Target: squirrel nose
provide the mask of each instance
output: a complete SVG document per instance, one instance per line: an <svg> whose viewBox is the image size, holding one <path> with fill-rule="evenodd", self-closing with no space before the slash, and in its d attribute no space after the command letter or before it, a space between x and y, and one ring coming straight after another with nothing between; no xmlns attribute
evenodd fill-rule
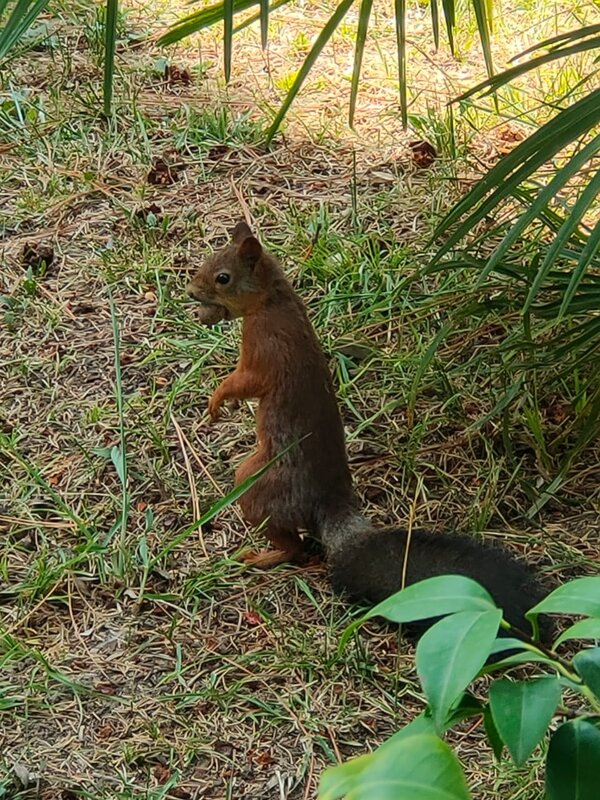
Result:
<svg viewBox="0 0 600 800"><path fill-rule="evenodd" d="M197 291L194 285L191 282L187 284L186 289L186 293L189 297L193 299L197 299Z"/></svg>

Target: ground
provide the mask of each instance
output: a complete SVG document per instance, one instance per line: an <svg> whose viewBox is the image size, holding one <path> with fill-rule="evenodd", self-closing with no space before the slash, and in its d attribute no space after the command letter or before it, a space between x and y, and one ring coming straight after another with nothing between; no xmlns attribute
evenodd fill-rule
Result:
<svg viewBox="0 0 600 800"><path fill-rule="evenodd" d="M223 242L233 222L247 214L301 292L332 365L347 431L351 465L364 505L376 520L488 533L537 564L549 583L598 569L597 454L589 448L574 465L560 497L530 518L531 489L548 479L552 468L514 412L514 450L506 453L500 421L472 427L496 403L495 356L513 317L466 325L446 341L427 370L419 370L445 310L464 292L468 275L418 277L436 218L474 175L522 137L528 123L488 117L485 134L459 125L453 142L444 100L483 76L473 28L461 35L458 61L428 44L426 9L411 8L413 130L403 135L396 112L391 17L379 11L354 134L344 127L352 29L342 30L281 136L265 148L264 128L328 9L308 3L289 7L290 17L273 15L271 48L264 56L253 28L236 38L232 84L223 88L218 33L208 33L181 50L169 50L168 74L156 45L132 35L162 30L174 9L125 5L118 59L115 120L106 124L98 114L101 81L98 14L83 3L75 16L64 4L49 18L52 42L11 61L2 85L0 335L0 665L0 796L15 798L313 798L324 767L373 748L423 709L411 647L378 622L366 626L342 653L337 649L341 634L358 610L331 595L324 564L262 572L243 568L235 556L243 546L263 544L231 505L199 529L192 525L231 489L234 466L253 448L253 405L247 403L212 426L204 416L208 394L236 362L239 326L201 327L184 295L185 279L207 250ZM476 798L539 798L541 754L526 771L495 763L477 724L452 734ZM511 55L575 13L514 4L514 20L523 21ZM550 439L569 418L567 389L543 398L539 414ZM435 143L436 159L424 165L407 144L423 137ZM531 86L520 98L523 109L537 102Z"/></svg>

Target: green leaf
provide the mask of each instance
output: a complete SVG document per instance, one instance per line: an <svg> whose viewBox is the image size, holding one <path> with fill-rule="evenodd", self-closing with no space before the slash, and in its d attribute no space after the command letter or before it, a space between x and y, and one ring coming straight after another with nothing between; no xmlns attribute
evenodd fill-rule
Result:
<svg viewBox="0 0 600 800"><path fill-rule="evenodd" d="M506 679L501 679L493 683L490 688L490 708L496 728L517 766L522 766L539 743L546 732L560 700L561 693L559 680L555 677L544 677L525 682L517 682Z"/></svg>
<svg viewBox="0 0 600 800"><path fill-rule="evenodd" d="M546 765L546 800L597 800L599 790L600 732L596 726L586 719L580 718L565 723L559 727L550 739Z"/></svg>
<svg viewBox="0 0 600 800"><path fill-rule="evenodd" d="M600 577L583 577L569 582L559 587L551 593L526 614L528 620L540 613L577 614L594 617L600 617Z"/></svg>
<svg viewBox="0 0 600 800"><path fill-rule="evenodd" d="M363 619L367 619L380 616L397 623L416 621L462 611L485 611L497 608L488 591L475 581L464 576L454 575L442 575L423 580L409 586L385 599L370 610Z"/></svg>
<svg viewBox="0 0 600 800"><path fill-rule="evenodd" d="M335 783L330 776L335 770L327 770L324 774L319 789L318 800L334 800L343 796L348 800L413 800L469 800L470 796L459 761L450 747L436 736L429 734L418 734L395 742L395 745L362 758L367 762L351 776L348 771L339 783Z"/></svg>
<svg viewBox="0 0 600 800"><path fill-rule="evenodd" d="M118 0L107 0L106 5L105 30L104 33L104 65L103 88L103 111L106 118L110 117L112 110L112 101L114 77L116 41L117 33L118 11Z"/></svg>
<svg viewBox="0 0 600 800"><path fill-rule="evenodd" d="M485 663L495 640L502 615L498 608L480 611L461 611L441 620L425 632L418 643L416 651L416 665L418 674L429 703L437 731L441 729L448 712Z"/></svg>
<svg viewBox="0 0 600 800"><path fill-rule="evenodd" d="M284 101L267 133L266 139L269 144L277 131L291 104L300 90L313 65L336 29L353 4L355 0L342 0L330 18L321 30L313 46L304 61L293 84L285 97Z"/></svg>
<svg viewBox="0 0 600 800"><path fill-rule="evenodd" d="M596 617L580 620L561 633L554 643L553 648L555 648L565 641L576 639L600 639L600 618Z"/></svg>
<svg viewBox="0 0 600 800"><path fill-rule="evenodd" d="M582 250L576 268L571 275L571 279L563 297L559 312L559 318L563 317L570 310L570 305L585 273L588 267L592 262L600 247L600 221L597 222L589 236L586 244Z"/></svg>
<svg viewBox="0 0 600 800"><path fill-rule="evenodd" d="M362 0L359 12L357 35L355 49L355 53L351 86L349 117L349 126L353 127L354 116L355 112L358 88L366 38L373 0Z"/></svg>
<svg viewBox="0 0 600 800"><path fill-rule="evenodd" d="M124 456L119 447L115 445L111 448L110 455L112 462L115 467L117 474L122 485L124 485L126 478L126 465L124 460Z"/></svg>
<svg viewBox="0 0 600 800"><path fill-rule="evenodd" d="M576 654L573 660L573 666L586 685L600 701L600 647L595 648L586 649Z"/></svg>

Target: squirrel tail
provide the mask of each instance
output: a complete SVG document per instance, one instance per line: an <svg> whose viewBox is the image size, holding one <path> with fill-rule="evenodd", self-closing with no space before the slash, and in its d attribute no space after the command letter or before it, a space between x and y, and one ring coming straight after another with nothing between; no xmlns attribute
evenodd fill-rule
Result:
<svg viewBox="0 0 600 800"><path fill-rule="evenodd" d="M406 586L421 580L443 574L458 574L474 579L486 588L498 606L503 609L504 617L516 630L530 632L530 625L524 614L542 599L547 592L529 565L513 557L505 548L484 542L471 536L447 533L437 534L421 530L412 531L410 538L406 530L394 528L375 529L366 518L351 508L326 519L321 526L321 537L327 552L333 589L357 601L379 602ZM550 618L539 617L542 642L550 642L554 630ZM405 631L412 637L418 636L436 620L429 620L407 626ZM406 560L407 544L409 549Z"/></svg>

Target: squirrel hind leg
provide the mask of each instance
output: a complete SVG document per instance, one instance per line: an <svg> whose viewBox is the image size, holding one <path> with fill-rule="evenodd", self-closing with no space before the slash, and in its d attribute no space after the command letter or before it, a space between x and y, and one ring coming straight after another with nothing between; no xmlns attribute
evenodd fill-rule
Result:
<svg viewBox="0 0 600 800"><path fill-rule="evenodd" d="M267 539L273 544L275 549L249 553L242 558L244 563L261 568L269 568L284 563L303 563L306 558L304 543L297 531L284 530L269 526L264 533Z"/></svg>

